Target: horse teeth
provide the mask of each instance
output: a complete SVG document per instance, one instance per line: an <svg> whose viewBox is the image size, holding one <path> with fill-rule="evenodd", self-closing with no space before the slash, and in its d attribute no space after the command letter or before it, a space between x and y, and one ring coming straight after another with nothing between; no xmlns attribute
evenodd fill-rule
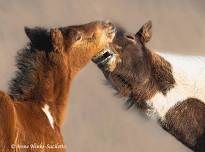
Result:
<svg viewBox="0 0 205 152"><path fill-rule="evenodd" d="M108 48L106 48L104 49L97 54L93 57L93 61L97 60L102 56L107 53L111 54L109 55L111 56L107 57L104 61L101 62L104 62L112 58L112 55L114 55L114 52Z"/></svg>

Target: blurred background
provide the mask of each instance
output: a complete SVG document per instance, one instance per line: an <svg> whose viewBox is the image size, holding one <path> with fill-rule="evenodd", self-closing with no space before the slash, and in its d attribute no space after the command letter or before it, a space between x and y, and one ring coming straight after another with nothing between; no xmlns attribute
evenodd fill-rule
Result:
<svg viewBox="0 0 205 152"><path fill-rule="evenodd" d="M95 20L108 19L122 25L130 32L136 32L147 20L153 20L153 36L151 42L147 45L151 48L163 51L184 54L205 55L205 0L174 0L170 1L166 0L74 0L5 0L0 0L0 90L8 91L8 81L14 76L15 66L15 57L18 49L22 48L28 40L25 35L23 30L24 26L36 26L53 27L76 24L80 24ZM102 74L92 62L87 67L82 70L76 78L72 85L68 108L65 122L63 128L63 136L70 152L147 152L151 151L156 152L191 152L171 136L160 128L154 120L146 119L143 115L132 109L126 111L123 106L124 100L114 96L114 91L110 87L105 85L105 80Z"/></svg>

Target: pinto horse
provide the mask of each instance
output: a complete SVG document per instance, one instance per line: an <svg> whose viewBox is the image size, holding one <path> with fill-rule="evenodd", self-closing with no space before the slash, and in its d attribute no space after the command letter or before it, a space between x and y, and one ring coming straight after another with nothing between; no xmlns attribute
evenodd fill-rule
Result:
<svg viewBox="0 0 205 152"><path fill-rule="evenodd" d="M26 47L19 51L17 57L17 73L15 78L11 81L10 85L9 94L1 91L0 94L0 152L7 152L17 151L26 152L35 151L42 152L47 152L51 151L62 152L66 151L63 143L63 139L60 131L64 118L64 113L66 108L68 95L71 83L76 74L91 60L91 58L108 45L112 40L115 34L115 27L110 22L96 21L87 24L75 26L71 26L47 30L42 28L25 28L25 32L30 40Z"/></svg>
<svg viewBox="0 0 205 152"><path fill-rule="evenodd" d="M199 152L205 152L205 57L199 56L184 56L165 53L159 53L149 49L145 45L150 39L152 35L151 30L152 25L150 21L143 25L143 27L135 34L126 34L122 31L117 34L115 39L109 49L103 51L96 55L96 56L93 60L100 68L103 72L109 83L117 90L118 94L128 98L127 102L128 106L136 105L136 107L150 116L158 119L161 126L180 141L193 150Z"/></svg>

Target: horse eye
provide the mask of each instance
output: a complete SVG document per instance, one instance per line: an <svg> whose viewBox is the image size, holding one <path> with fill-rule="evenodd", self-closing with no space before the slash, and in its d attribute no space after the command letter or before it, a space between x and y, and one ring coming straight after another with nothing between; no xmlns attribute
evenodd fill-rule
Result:
<svg viewBox="0 0 205 152"><path fill-rule="evenodd" d="M77 33L75 40L78 41L82 40L82 35L79 33Z"/></svg>
<svg viewBox="0 0 205 152"><path fill-rule="evenodd" d="M134 40L135 40L135 37L131 35L127 35L125 36L127 39Z"/></svg>
<svg viewBox="0 0 205 152"><path fill-rule="evenodd" d="M96 36L95 33L93 33L88 37L87 38L88 41L92 41L95 40Z"/></svg>
<svg viewBox="0 0 205 152"><path fill-rule="evenodd" d="M91 36L92 40L93 39L95 38L95 34L94 32Z"/></svg>

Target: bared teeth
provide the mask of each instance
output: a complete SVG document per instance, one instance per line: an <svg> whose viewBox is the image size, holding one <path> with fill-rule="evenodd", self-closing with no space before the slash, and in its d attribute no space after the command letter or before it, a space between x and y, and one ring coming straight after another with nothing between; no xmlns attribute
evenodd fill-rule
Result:
<svg viewBox="0 0 205 152"><path fill-rule="evenodd" d="M113 52L108 49L103 49L103 50L98 53L98 54L93 57L93 61L94 60L101 56L107 52Z"/></svg>
<svg viewBox="0 0 205 152"><path fill-rule="evenodd" d="M112 57L115 53L109 49L107 48L104 49L97 54L97 55L92 58L92 61L97 64L101 64L106 62L110 59L112 58Z"/></svg>

